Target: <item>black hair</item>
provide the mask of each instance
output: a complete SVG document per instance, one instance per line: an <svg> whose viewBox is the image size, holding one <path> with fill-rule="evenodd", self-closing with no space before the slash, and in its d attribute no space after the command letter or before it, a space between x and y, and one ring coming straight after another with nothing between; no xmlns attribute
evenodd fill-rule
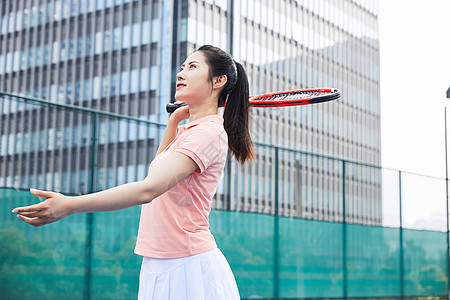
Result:
<svg viewBox="0 0 450 300"><path fill-rule="evenodd" d="M217 47L209 45L204 45L196 50L201 51L205 56L205 60L209 67L209 79L212 81L214 77L226 75L227 81L219 94L218 105L220 107L225 105L224 114L224 128L227 133L229 149L238 161L242 164L254 157L254 147L249 132L249 84L247 75L242 65L234 60L231 55Z"/></svg>

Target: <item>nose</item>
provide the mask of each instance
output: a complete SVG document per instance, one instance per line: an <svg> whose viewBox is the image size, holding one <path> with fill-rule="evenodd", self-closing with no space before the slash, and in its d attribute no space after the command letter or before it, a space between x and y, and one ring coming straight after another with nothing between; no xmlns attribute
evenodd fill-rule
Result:
<svg viewBox="0 0 450 300"><path fill-rule="evenodd" d="M183 71L185 70L180 70L177 74L176 76L178 80L184 79L184 72Z"/></svg>

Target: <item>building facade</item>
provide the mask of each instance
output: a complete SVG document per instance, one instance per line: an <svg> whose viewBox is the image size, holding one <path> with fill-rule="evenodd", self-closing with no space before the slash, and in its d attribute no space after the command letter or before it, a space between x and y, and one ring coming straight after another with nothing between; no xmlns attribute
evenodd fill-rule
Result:
<svg viewBox="0 0 450 300"><path fill-rule="evenodd" d="M378 4L377 0L155 0L99 0L95 1L79 0L6 0L0 4L0 90L49 100L53 102L80 106L162 123L166 122L165 104L173 100L176 74L185 57L202 44L212 44L228 50L248 71L252 95L273 91L320 87L335 87L341 90L343 98L332 103L287 108L251 109L251 134L258 150L255 161L243 167L231 160L227 166L214 203L215 208L266 213L331 221L344 221L372 225L381 223L381 171L376 168L342 162L348 160L374 165L380 165L380 126ZM64 143L66 136L74 136L72 129L62 130L60 151L43 156L61 161L33 168L23 167L29 159L38 159L38 154L30 155L34 150L19 150L26 154L15 156L8 151L18 145L13 111L4 105L2 109L2 141L0 167L0 186L35 186L44 181L48 188L69 192L87 192L88 174L79 156L86 150L72 142ZM105 129L105 136L117 134L117 138L105 141L101 149L106 153L99 171L97 189L142 178L158 139L158 133L146 135L145 142L139 144L139 134L119 136L131 126L116 124ZM73 116L59 119L47 126L57 132L58 124L66 124L61 128L74 128L84 123ZM81 162L69 164L63 159L66 152ZM59 171L65 173L57 181L50 175L56 172L55 165L60 165ZM140 151L147 160L129 154L139 148L151 148ZM277 187L279 199L275 197L275 174L281 183Z"/></svg>

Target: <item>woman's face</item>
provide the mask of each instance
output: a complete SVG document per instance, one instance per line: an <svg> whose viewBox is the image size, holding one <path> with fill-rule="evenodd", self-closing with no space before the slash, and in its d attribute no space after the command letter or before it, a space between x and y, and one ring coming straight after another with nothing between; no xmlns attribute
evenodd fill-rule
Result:
<svg viewBox="0 0 450 300"><path fill-rule="evenodd" d="M176 100L192 104L197 103L211 96L212 90L212 84L209 78L209 67L205 60L203 52L197 51L187 57L187 58L182 65L180 70L177 75L176 91L175 96Z"/></svg>

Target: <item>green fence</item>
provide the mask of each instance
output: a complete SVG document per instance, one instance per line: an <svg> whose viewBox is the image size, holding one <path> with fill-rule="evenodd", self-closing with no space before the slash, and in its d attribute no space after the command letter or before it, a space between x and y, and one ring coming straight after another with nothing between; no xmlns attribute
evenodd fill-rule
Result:
<svg viewBox="0 0 450 300"><path fill-rule="evenodd" d="M398 171L300 151L290 148L257 143L257 161L242 167L232 161L228 162L216 196L210 218L211 230L233 269L242 298L251 299L347 298L445 296L448 292L448 231L445 180ZM15 207L34 203L38 200L26 190L30 187L55 190L70 194L86 193L142 178L146 173L146 167L153 157L163 126L157 123L2 93L0 97L0 187L0 299L136 299L141 258L133 253L141 208L136 207L116 212L74 215L50 225L34 228L18 220L11 211Z"/></svg>
<svg viewBox="0 0 450 300"><path fill-rule="evenodd" d="M211 229L234 272L243 298L273 298L276 292L280 298L333 298L356 297L392 297L446 294L447 285L446 252L447 248L446 233L442 232L368 226L278 217L269 215L215 210L211 214ZM13 207L36 202L28 192L9 189L1 189L1 213L2 217L0 257L0 282L2 299L87 299L87 292L91 299L133 299L137 297L138 279L141 258L133 253L139 218L139 207L111 213L98 213L93 216L93 228L89 228L86 215L75 215L56 223L37 229L21 222L10 212ZM87 250L87 233L92 230L92 246ZM278 221L278 234L274 230ZM399 243L403 235L403 247Z"/></svg>

